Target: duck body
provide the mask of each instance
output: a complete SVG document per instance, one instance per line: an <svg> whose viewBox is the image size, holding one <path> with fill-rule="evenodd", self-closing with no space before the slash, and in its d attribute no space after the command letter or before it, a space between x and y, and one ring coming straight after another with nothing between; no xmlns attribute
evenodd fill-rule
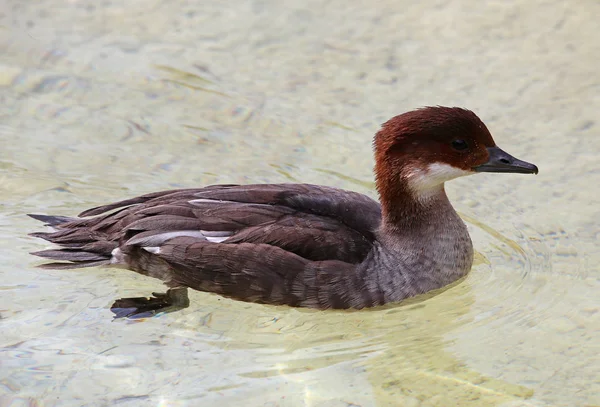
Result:
<svg viewBox="0 0 600 407"><path fill-rule="evenodd" d="M364 308L395 302L445 286L466 275L472 266L473 248L467 229L445 195L444 182L455 177L481 171L500 172L537 172L537 167L515 159L496 147L485 127L473 113L462 108L424 108L398 116L387 123L375 138L376 174L380 203L362 194L330 187L304 184L219 185L154 193L87 210L75 218L41 215L29 215L53 227L53 232L31 234L59 245L58 249L45 250L32 254L58 261L41 267L60 269L105 265L127 268L161 280L170 288L167 294L117 300L112 308L117 316L138 317L188 306L186 288L215 293L243 301L324 309ZM443 119L423 127L429 132L415 131L409 135L411 114L415 112L441 115L451 122L452 128ZM474 155L465 159L462 146L454 146L457 136L474 138L468 142L476 147L478 137L483 140ZM457 156L471 162L457 164ZM449 134L435 134L446 128ZM452 151L443 146L452 142Z"/></svg>
<svg viewBox="0 0 600 407"><path fill-rule="evenodd" d="M55 228L55 232L33 234L65 247L39 253L45 257L71 263L47 263L48 268L67 268L104 265L124 266L143 274L163 280L169 288L184 287L215 293L245 301L317 308L364 308L397 301L444 286L466 274L472 265L472 245L465 226L448 202L445 213L438 211L426 222L414 222L422 227L398 231L398 235L389 237L381 231L381 210L379 202L359 193L309 184L266 184L260 185L218 185L205 188L158 192L82 212L86 218L38 217ZM445 256L432 256L441 252Z"/></svg>

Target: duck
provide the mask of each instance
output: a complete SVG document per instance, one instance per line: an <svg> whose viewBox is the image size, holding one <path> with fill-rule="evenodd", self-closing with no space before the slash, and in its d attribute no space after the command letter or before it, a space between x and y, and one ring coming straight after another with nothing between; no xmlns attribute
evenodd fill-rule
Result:
<svg viewBox="0 0 600 407"><path fill-rule="evenodd" d="M86 210L76 217L28 214L52 228L49 232L31 233L33 237L45 239L59 247L31 253L54 262L39 265L47 269L66 269L100 266L120 267L161 280L168 287L165 293L116 300L111 308L116 318L142 318L179 310L189 306L188 288L247 302L319 309L362 309L390 304L446 287L467 275L473 264L473 245L466 226L451 204L445 191L445 181L478 173L507 173L538 174L537 166L513 157L496 145L488 128L473 111L459 107L427 106L398 115L385 122L374 136L375 182L379 202L363 194L328 186L294 183L238 185L229 184L155 192Z"/></svg>

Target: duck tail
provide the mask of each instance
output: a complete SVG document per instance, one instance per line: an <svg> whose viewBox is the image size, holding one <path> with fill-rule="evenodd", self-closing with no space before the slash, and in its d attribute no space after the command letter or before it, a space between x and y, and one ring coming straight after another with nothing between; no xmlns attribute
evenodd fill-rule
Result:
<svg viewBox="0 0 600 407"><path fill-rule="evenodd" d="M34 237L43 239L59 246L58 248L32 252L31 254L48 259L58 261L38 266L45 269L69 269L107 265L111 264L113 250L119 246L117 242L106 240L104 235L92 230L78 219L61 216L54 216L30 214L28 216L41 221L55 230L51 232L39 232L28 234Z"/></svg>
<svg viewBox="0 0 600 407"><path fill-rule="evenodd" d="M55 226L76 220L76 218L61 216L44 215L38 214L27 214L27 216L37 220L45 223L45 226Z"/></svg>

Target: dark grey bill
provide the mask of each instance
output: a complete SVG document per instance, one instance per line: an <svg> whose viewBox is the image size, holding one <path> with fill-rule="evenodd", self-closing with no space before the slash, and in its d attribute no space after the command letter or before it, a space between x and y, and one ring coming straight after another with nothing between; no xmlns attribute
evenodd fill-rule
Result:
<svg viewBox="0 0 600 407"><path fill-rule="evenodd" d="M536 165L520 160L514 157L497 147L488 147L489 158L487 162L479 166L473 167L473 170L477 172L515 173L532 174L538 174L538 169Z"/></svg>

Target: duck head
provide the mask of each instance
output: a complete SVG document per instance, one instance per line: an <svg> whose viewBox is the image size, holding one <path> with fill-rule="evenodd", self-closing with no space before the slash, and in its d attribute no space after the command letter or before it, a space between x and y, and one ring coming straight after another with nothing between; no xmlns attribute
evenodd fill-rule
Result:
<svg viewBox="0 0 600 407"><path fill-rule="evenodd" d="M443 192L443 182L459 177L483 172L537 174L539 169L533 164L517 159L497 146L485 124L472 111L461 108L436 106L422 108L399 115L384 123L374 138L376 184L385 214L386 209L402 200L411 199L417 202L423 202Z"/></svg>

